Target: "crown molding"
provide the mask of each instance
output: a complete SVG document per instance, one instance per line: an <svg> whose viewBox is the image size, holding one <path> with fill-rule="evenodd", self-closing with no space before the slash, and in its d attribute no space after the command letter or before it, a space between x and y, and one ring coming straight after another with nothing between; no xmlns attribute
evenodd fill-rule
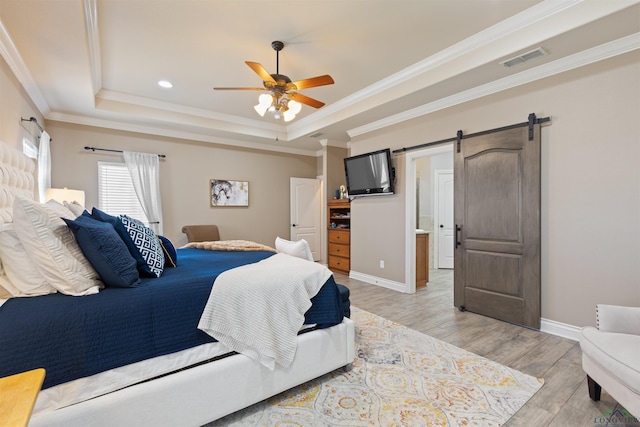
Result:
<svg viewBox="0 0 640 427"><path fill-rule="evenodd" d="M383 93L394 92L400 85L410 82L418 76L423 75L436 68L445 65L457 58L469 54L482 47L504 38L515 32L539 22L581 3L583 0L554 1L546 0L511 17L473 35L419 62L389 76L351 95L323 108L317 112L288 126L288 130L293 139L306 134L311 124L315 124L319 128L332 124L337 114L349 115L355 112L363 112L365 107L359 107L363 102ZM373 104L369 103L366 108L380 105L389 99L385 99ZM396 92L391 96L398 98L406 93Z"/></svg>
<svg viewBox="0 0 640 427"><path fill-rule="evenodd" d="M119 108L110 109L101 105L101 101L111 101L110 106L119 104L124 108L137 110L144 115L153 117L153 112L162 111L175 114L163 117L164 120L178 124L193 125L224 131L231 131L247 135L268 138L272 138L274 134L278 134L281 140L288 141L286 127L278 123L272 123L240 117L182 105L106 90L100 90L96 96L96 108L118 113ZM202 119L210 122L205 124Z"/></svg>
<svg viewBox="0 0 640 427"><path fill-rule="evenodd" d="M571 70L629 52L640 48L640 32L603 44L546 64L461 92L385 118L347 131L348 135L353 138L391 126L422 116L486 96Z"/></svg>
<svg viewBox="0 0 640 427"><path fill-rule="evenodd" d="M542 20L582 2L582 0L569 0L561 2L547 0L476 34L430 57L381 80L339 101L279 129L278 133L282 134L284 140L290 141L307 135L323 127L328 126L353 114L371 108L371 102L365 102L382 93L392 93L395 88L433 69L472 52L478 48ZM101 71L99 35L96 0L84 0L87 33L91 62L93 88L97 98L109 99L130 104L137 104L183 114L190 114L215 120L224 128L234 128L237 132L236 124L245 129L255 128L247 135L263 136L264 132L255 129L272 128L263 122L250 120L224 114L214 114L167 103L156 102L154 106L152 101L137 97L111 94L101 88ZM397 92L391 96L398 97L403 93ZM386 100L380 99L375 104L382 104ZM231 126L226 126L227 121Z"/></svg>
<svg viewBox="0 0 640 427"><path fill-rule="evenodd" d="M101 54L98 22L97 7L97 0L84 0L84 6L86 30L89 53L91 76L93 89L93 93L96 94L102 89L101 67Z"/></svg>
<svg viewBox="0 0 640 427"><path fill-rule="evenodd" d="M481 49L491 49L491 44L506 40L518 40L491 51L492 55L503 54L525 39L549 37L638 3L638 0L619 0L612 2L593 0L545 0L526 10L469 37L417 63L379 81L351 95L286 125L264 122L111 92L102 89L100 41L97 11L97 0L83 0L95 106L111 113L118 113L117 103L121 103L125 110L143 113L137 119L148 120L148 124L139 125L151 129L162 129L152 123L161 119L170 124L194 127L194 131L184 133L200 135L207 140L213 138L205 132L234 132L248 136L271 139L276 135L283 141L292 141L404 95L406 91L429 86L432 82L428 78L432 71L452 67L451 73L461 73L472 64L455 66L457 61ZM526 83L527 74L522 73L512 77L496 81L348 131L351 138L444 108ZM98 123L105 122L103 118L92 119L75 114L53 114L46 100L37 86L4 26L0 20L0 52L36 106L46 119L60 116ZM257 146L264 150L267 144L228 139L239 146ZM553 62L561 68L547 75L568 70L572 67L559 61ZM544 78L545 69L538 68L542 75L536 78L531 69L533 79ZM128 118L121 113L126 128ZM115 124L118 118L112 120L107 122ZM273 151L282 151L279 146ZM525 33L532 37L524 37Z"/></svg>
<svg viewBox="0 0 640 427"><path fill-rule="evenodd" d="M158 127L147 124L141 124L125 123L121 121L90 117L65 113L52 112L46 119L50 120L81 125L145 134L178 139L183 139L210 143L220 145L245 148L250 149L307 156L316 157L316 148L310 149L305 149L252 142L244 140L214 136L208 134L163 127Z"/></svg>
<svg viewBox="0 0 640 427"><path fill-rule="evenodd" d="M50 110L49 106L47 102L30 73L6 29L0 19L0 53L37 108L45 117Z"/></svg>

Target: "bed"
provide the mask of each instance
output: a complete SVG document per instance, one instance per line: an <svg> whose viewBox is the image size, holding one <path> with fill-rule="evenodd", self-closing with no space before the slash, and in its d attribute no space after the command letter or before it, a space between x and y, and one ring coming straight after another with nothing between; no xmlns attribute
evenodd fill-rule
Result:
<svg viewBox="0 0 640 427"><path fill-rule="evenodd" d="M177 262L175 267L168 268L157 278L143 278L133 287L108 287L84 296L72 296L55 293L0 301L0 377L44 366L47 372L30 424L34 426L98 426L102 425L199 426L341 367L349 366L354 357L354 324L345 316L345 293L330 275L311 300L312 305L304 314L304 326L296 336L295 356L287 367L276 363L273 369L243 354L233 352L196 327L216 279L243 266L254 266L281 256L265 250L243 251L228 251L182 248L175 251ZM0 142L0 177L2 184L0 203L0 222L8 225L13 219L12 205L16 197L33 197L33 162L11 147Z"/></svg>

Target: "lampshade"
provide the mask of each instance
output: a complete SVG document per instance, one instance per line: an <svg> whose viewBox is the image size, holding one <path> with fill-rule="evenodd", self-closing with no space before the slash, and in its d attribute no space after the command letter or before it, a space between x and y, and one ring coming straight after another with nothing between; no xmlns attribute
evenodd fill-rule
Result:
<svg viewBox="0 0 640 427"><path fill-rule="evenodd" d="M273 98L271 95L267 94L261 94L259 98L259 104L254 106L254 108L259 115L263 116L272 104L273 102Z"/></svg>
<svg viewBox="0 0 640 427"><path fill-rule="evenodd" d="M302 106L299 102L292 100L291 100L287 103L288 108L283 114L284 121L287 122L295 118L295 117L301 110Z"/></svg>
<svg viewBox="0 0 640 427"><path fill-rule="evenodd" d="M79 204L84 208L85 202L85 191L69 189L65 188L47 188L45 195L45 201L53 200L57 201L61 203L68 202L75 202Z"/></svg>

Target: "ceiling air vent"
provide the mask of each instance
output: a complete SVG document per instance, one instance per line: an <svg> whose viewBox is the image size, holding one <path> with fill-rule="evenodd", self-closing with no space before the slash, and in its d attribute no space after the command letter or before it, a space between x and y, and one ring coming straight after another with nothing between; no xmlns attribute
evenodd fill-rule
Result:
<svg viewBox="0 0 640 427"><path fill-rule="evenodd" d="M543 48L539 47L535 49L504 61L499 63L507 67L512 67L538 57L547 55L547 52Z"/></svg>
<svg viewBox="0 0 640 427"><path fill-rule="evenodd" d="M324 134L320 132L315 132L317 133L310 134L309 137L313 138L317 138L324 135Z"/></svg>

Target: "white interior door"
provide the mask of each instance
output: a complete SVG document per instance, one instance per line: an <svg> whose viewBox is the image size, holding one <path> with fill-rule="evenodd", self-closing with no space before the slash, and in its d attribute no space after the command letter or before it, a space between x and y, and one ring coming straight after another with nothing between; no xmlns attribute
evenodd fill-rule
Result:
<svg viewBox="0 0 640 427"><path fill-rule="evenodd" d="M320 233L321 227L321 181L317 179L299 178L290 178L290 239L293 241L304 239L308 242L315 261L321 258L321 237Z"/></svg>
<svg viewBox="0 0 640 427"><path fill-rule="evenodd" d="M438 268L449 269L453 269L454 265L454 181L453 171L436 171L437 199L437 221L436 226L437 240Z"/></svg>

